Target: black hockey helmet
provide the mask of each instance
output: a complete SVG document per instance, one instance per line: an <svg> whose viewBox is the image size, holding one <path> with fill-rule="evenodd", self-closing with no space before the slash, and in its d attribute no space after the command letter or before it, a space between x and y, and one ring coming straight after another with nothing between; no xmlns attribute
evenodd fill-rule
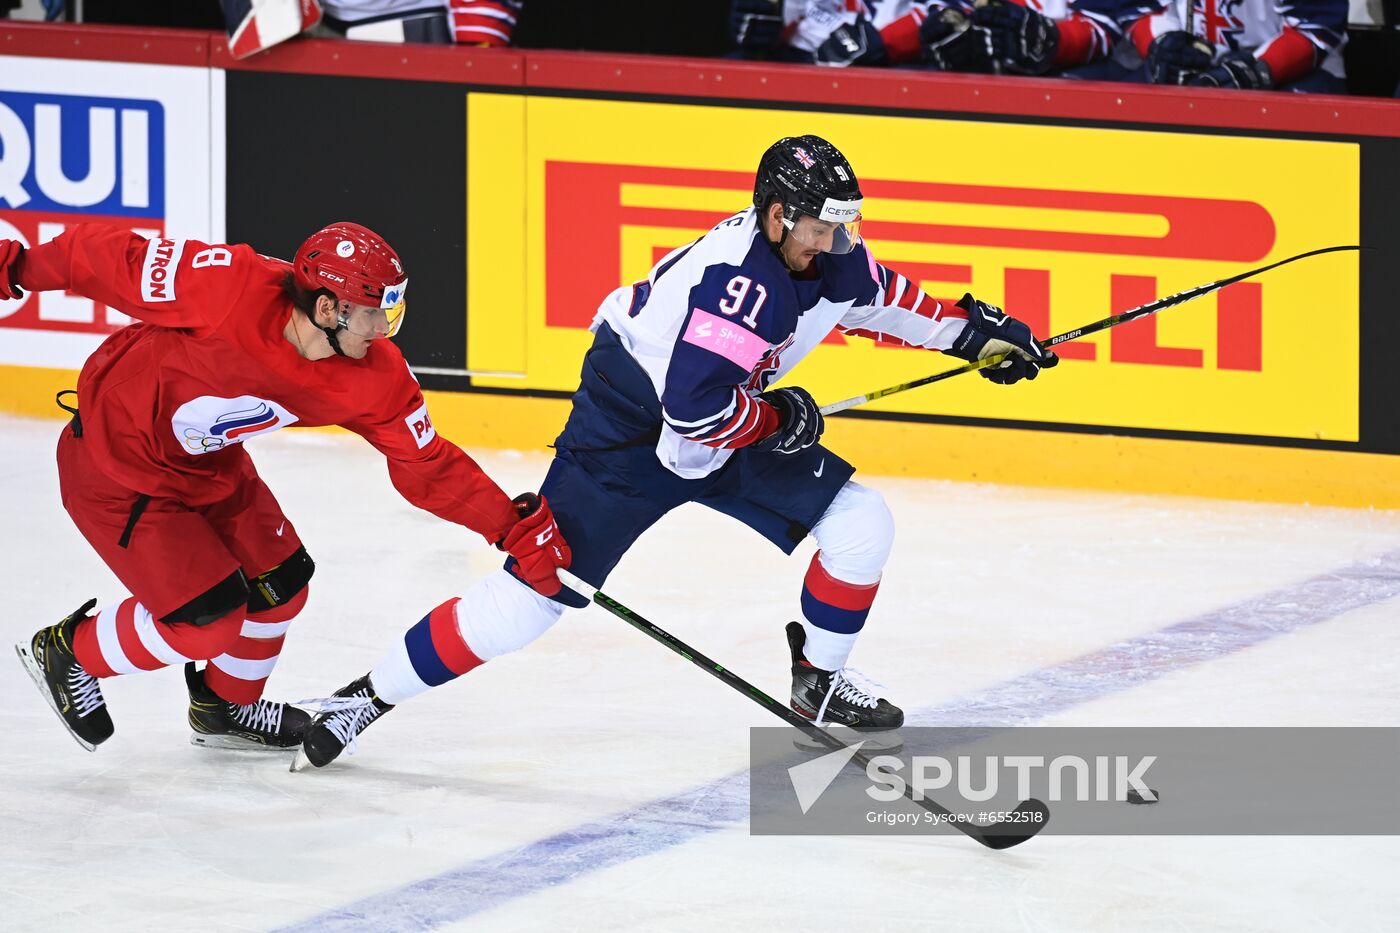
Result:
<svg viewBox="0 0 1400 933"><path fill-rule="evenodd" d="M819 136L805 135L780 139L766 150L761 159L755 181L753 204L762 213L774 198L783 204L785 233L794 232L800 216L805 215L836 226L837 232L828 251L837 253L850 252L857 238L863 199L855 173L849 162L835 146Z"/></svg>

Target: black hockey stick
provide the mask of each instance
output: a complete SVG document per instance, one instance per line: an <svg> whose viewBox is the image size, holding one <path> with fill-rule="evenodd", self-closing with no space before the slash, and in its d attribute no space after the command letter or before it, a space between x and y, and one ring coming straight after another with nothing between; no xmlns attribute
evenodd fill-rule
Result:
<svg viewBox="0 0 1400 933"><path fill-rule="evenodd" d="M1330 252L1360 250L1365 247L1353 245L1340 245L1308 251L1243 273L1168 296L1040 342L1042 348L1048 349L1074 339L1114 327L1189 301L1294 261ZM1006 354L996 354L966 365L925 377L826 405L820 409L823 415L844 411L884 397L927 385L964 373L998 365L1006 358Z"/></svg>
<svg viewBox="0 0 1400 933"><path fill-rule="evenodd" d="M565 586L595 603L751 699L812 738L835 751L850 748L845 743L717 663L566 570L558 570L558 577ZM1030 839L1045 827L1049 819L1048 807L1040 800L1032 798L1022 802L1008 819L984 825L959 820L950 810L920 794L917 798L906 781L904 796L978 842L992 849L1005 849ZM870 758L857 750L851 757L862 766L869 766Z"/></svg>

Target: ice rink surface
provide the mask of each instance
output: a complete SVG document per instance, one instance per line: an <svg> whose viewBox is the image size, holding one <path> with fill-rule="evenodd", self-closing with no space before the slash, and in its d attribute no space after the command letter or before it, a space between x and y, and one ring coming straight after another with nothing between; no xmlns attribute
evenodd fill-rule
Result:
<svg viewBox="0 0 1400 933"><path fill-rule="evenodd" d="M321 772L288 774L288 755L206 751L189 746L180 670L103 681L117 734L92 755L72 742L13 657L1 662L0 930L824 930L1238 931L1394 929L1400 912L1400 839L1393 837L1042 837L1000 854L961 838L751 838L746 819L748 726L772 724L766 713L601 610L571 612L539 642L397 709L367 731L358 753ZM916 725L1396 725L1400 717L1400 514L860 477L886 494L899 526L894 556L852 664L883 683ZM294 624L268 695L287 700L326 695L367 670L409 624L498 565L499 555L470 534L406 505L391 488L381 458L359 439L286 431L249 446L318 565L308 607ZM728 518L691 506L644 535L604 590L779 697L789 684L782 625L794 616L811 542L790 559ZM0 417L5 641L20 641L95 595L104 606L126 595L72 527L59 503L52 456L59 423ZM509 493L537 488L546 455L472 451Z"/></svg>

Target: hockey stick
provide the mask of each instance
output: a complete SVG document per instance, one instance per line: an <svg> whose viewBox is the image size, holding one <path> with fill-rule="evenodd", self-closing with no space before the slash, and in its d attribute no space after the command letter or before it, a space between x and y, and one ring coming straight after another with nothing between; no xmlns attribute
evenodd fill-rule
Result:
<svg viewBox="0 0 1400 933"><path fill-rule="evenodd" d="M1048 349L1074 339L1114 327L1189 301L1294 261L1330 252L1360 250L1365 247L1353 245L1343 245L1312 250L1227 278L1171 295L1040 342L1042 348ZM943 372L826 405L821 408L823 416L844 411L884 397L927 385L958 375L997 365L1006 359L1007 354L997 354Z"/></svg>
<svg viewBox="0 0 1400 933"><path fill-rule="evenodd" d="M559 579L568 588L595 603L746 696L812 738L835 751L850 748L846 744L722 666L566 570L557 570ZM956 819L952 812L921 794L916 798L907 781L903 796L983 845L996 850L1008 848L1032 838L1047 824L1050 815L1044 803L1034 798L1023 801L1007 820L981 825ZM862 766L868 766L871 759L857 750L851 757Z"/></svg>

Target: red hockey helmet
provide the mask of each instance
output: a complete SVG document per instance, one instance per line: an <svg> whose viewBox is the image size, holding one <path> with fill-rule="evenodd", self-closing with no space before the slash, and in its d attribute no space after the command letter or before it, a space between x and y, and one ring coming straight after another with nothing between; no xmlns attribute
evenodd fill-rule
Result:
<svg viewBox="0 0 1400 933"><path fill-rule="evenodd" d="M336 222L314 233L299 247L294 260L294 273L297 284L308 291L327 289L338 298L359 305L384 309L390 326L389 337L398 332L404 314L407 279L397 253L379 236L364 226L348 222Z"/></svg>

